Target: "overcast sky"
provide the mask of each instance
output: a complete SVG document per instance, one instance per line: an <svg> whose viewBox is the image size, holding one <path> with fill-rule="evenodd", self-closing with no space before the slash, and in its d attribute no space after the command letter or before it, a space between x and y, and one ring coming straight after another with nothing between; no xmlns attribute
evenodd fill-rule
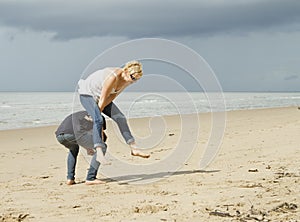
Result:
<svg viewBox="0 0 300 222"><path fill-rule="evenodd" d="M86 67L95 57L107 49L125 41L140 38L151 37L169 39L185 45L199 53L207 62L211 66L225 91L300 91L300 0L207 0L163 1L159 0L145 1L85 0L87 1L69 0L62 1L54 0L0 0L0 73L1 77L0 86L0 91L74 91L78 80ZM174 78L188 90L198 90L197 85L178 70L168 67L158 65L154 69L151 63L146 62L144 66L145 75L154 73L161 74ZM131 90L156 90L163 85L150 81L134 85ZM168 85L165 89L172 90Z"/></svg>

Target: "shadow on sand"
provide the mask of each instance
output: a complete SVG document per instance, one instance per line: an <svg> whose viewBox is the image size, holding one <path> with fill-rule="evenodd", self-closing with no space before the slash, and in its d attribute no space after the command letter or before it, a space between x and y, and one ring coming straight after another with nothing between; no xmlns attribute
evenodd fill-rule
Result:
<svg viewBox="0 0 300 222"><path fill-rule="evenodd" d="M148 182L146 181L151 181L151 182L156 179L158 179L167 178L171 176L182 175L197 174L216 173L221 171L219 170L212 170L208 171L204 170L183 170L185 171L166 172L162 172L150 174L141 174L129 175L106 178L101 180L108 182L116 182L116 181L121 185L126 185L130 183L138 183L136 182L142 183L144 180L147 184Z"/></svg>

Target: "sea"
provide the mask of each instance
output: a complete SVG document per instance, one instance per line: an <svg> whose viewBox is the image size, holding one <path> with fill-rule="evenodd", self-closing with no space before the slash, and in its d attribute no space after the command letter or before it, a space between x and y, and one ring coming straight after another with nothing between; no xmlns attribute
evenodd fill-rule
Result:
<svg viewBox="0 0 300 222"><path fill-rule="evenodd" d="M300 107L300 92L272 93L227 92L221 93L185 92L124 92L117 97L115 102L127 118L152 117L156 116L201 113L216 111L244 110L277 107L287 107L291 106ZM83 110L77 94L73 92L0 92L0 130L35 127L53 125L57 125L69 114L76 111Z"/></svg>

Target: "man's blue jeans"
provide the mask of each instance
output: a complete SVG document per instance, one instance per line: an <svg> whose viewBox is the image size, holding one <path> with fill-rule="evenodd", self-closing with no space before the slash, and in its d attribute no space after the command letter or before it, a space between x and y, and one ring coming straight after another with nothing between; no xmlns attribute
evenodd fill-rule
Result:
<svg viewBox="0 0 300 222"><path fill-rule="evenodd" d="M80 100L82 105L93 119L93 136L94 148L99 147L106 148L106 144L103 141L101 130L102 130L103 122L103 118L101 114L101 112L96 102L92 96L86 95L80 95ZM127 144L134 142L134 139L129 129L126 118L124 115L112 101L111 103L106 106L103 111L103 113L111 118L116 122L123 137Z"/></svg>
<svg viewBox="0 0 300 222"><path fill-rule="evenodd" d="M74 180L75 178L75 169L79 150L79 146L73 134L62 134L57 136L57 140L63 145L70 150L67 158L67 179ZM97 174L100 164L96 159L96 153L95 153L92 158L90 165L90 167L88 171L86 180L95 180L97 175ZM84 147L89 148L92 140L92 134L88 133L84 135L78 141L80 145ZM106 152L106 148L101 149L105 155Z"/></svg>
<svg viewBox="0 0 300 222"><path fill-rule="evenodd" d="M93 149L93 131L91 130L89 131L84 133L80 135L80 138L76 138L78 144L83 147ZM94 154L91 161L89 170L88 171L86 180L87 180L91 181L96 179L97 173L100 166L100 161L99 163L96 159L97 156L95 152ZM104 155L106 154L107 148L105 147L101 149Z"/></svg>

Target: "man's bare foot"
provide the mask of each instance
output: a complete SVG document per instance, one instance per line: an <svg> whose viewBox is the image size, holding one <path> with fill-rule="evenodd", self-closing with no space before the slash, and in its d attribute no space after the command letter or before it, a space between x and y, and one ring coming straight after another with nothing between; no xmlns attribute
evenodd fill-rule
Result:
<svg viewBox="0 0 300 222"><path fill-rule="evenodd" d="M66 183L68 185L72 185L76 184L74 180L68 179Z"/></svg>
<svg viewBox="0 0 300 222"><path fill-rule="evenodd" d="M149 158L150 156L150 154L146 154L141 151L142 150L135 149L131 149L131 155L133 156L137 156L143 158Z"/></svg>
<svg viewBox="0 0 300 222"><path fill-rule="evenodd" d="M85 183L87 185L93 185L106 184L106 182L98 179L94 179L96 180L86 180Z"/></svg>

